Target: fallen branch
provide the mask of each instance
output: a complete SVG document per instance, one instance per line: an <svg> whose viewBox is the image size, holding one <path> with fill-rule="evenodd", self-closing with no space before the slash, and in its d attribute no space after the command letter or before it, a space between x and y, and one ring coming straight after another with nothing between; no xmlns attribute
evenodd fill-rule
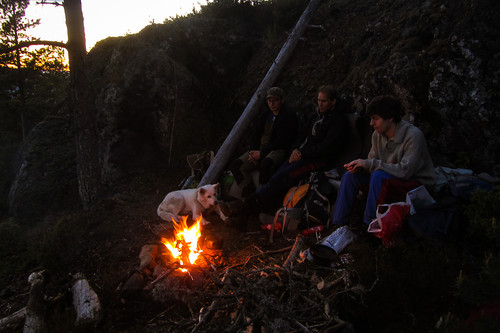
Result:
<svg viewBox="0 0 500 333"><path fill-rule="evenodd" d="M171 268L165 271L164 271L153 281L150 283L153 285L157 284L159 282L169 275L177 269L180 268L180 265L177 261Z"/></svg>
<svg viewBox="0 0 500 333"><path fill-rule="evenodd" d="M284 269L291 269L293 268L293 264L300 253L304 244L304 237L299 234L296 237L296 238L295 242L288 256L283 265Z"/></svg>
<svg viewBox="0 0 500 333"><path fill-rule="evenodd" d="M7 317L0 319L0 332L11 332L22 326L26 316L26 308L22 308Z"/></svg>
<svg viewBox="0 0 500 333"><path fill-rule="evenodd" d="M246 265L251 259L265 255L267 255L279 253L288 251L293 247L291 246L281 249L264 252L250 256L245 260L245 262L237 264L235 264L229 267L230 268L232 268L240 266L246 266Z"/></svg>
<svg viewBox="0 0 500 333"><path fill-rule="evenodd" d="M200 314L198 319L198 323L195 326L191 332L193 333L197 331L203 323L205 323L208 318L215 310L218 305L219 301L219 298L215 298L212 302L209 308L204 311L205 307L200 309ZM226 293L229 288L229 284L225 283L227 278L229 274L230 269L228 267L221 281L225 284L224 285L223 288L219 290L218 295L220 295Z"/></svg>

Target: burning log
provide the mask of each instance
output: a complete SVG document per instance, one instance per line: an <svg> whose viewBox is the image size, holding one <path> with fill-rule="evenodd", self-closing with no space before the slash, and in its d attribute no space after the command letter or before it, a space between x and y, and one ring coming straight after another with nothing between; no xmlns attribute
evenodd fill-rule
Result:
<svg viewBox="0 0 500 333"><path fill-rule="evenodd" d="M91 327L96 325L100 321L102 314L101 307L98 296L90 286L88 282L84 277L83 274L75 274L75 281L72 288L73 296L73 302L77 317L75 323L75 327Z"/></svg>
<svg viewBox="0 0 500 333"><path fill-rule="evenodd" d="M23 333L33 333L46 332L47 330L44 314L45 314L44 295L43 296L44 279L43 275L44 271L34 272L29 276L28 281L31 285L30 289L30 293L28 303L26 309L26 317L24 325Z"/></svg>
<svg viewBox="0 0 500 333"><path fill-rule="evenodd" d="M293 268L293 264L300 253L304 244L304 237L299 234L296 237L296 239L291 251L290 252L286 260L283 265L284 268Z"/></svg>

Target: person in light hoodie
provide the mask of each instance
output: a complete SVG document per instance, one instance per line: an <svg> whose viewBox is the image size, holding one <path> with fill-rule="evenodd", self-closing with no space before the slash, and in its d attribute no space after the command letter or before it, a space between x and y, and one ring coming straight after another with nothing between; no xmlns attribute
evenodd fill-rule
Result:
<svg viewBox="0 0 500 333"><path fill-rule="evenodd" d="M415 126L403 120L404 110L399 100L392 96L387 95L375 97L367 106L366 116L370 117L370 124L374 129L371 149L366 159L356 159L344 165L348 172L344 173L337 196L333 216L333 224L338 226L348 224L349 216L354 202L360 189L364 189L368 186L367 200L364 213L363 222L368 225L376 218L377 205L381 203L387 203L389 197L399 197L409 191L421 185L431 187L435 182L436 176L432 160L430 156L425 138L421 130Z"/></svg>

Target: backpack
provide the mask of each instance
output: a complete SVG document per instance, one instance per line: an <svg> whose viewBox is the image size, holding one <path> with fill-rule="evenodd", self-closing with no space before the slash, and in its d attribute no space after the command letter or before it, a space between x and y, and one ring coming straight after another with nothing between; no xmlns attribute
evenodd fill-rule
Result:
<svg viewBox="0 0 500 333"><path fill-rule="evenodd" d="M277 226L278 220L282 220L281 226L282 232L286 230L292 230L296 229L302 218L302 208L304 204L304 201L310 186L309 182L305 184L301 184L291 187L285 196L283 202L283 206L276 211L272 224L273 225L268 227L271 231L270 238L270 242L272 242L273 233Z"/></svg>
<svg viewBox="0 0 500 333"><path fill-rule="evenodd" d="M304 213L304 222L298 227L301 229L306 229L318 225L325 225L328 229L332 216L332 212L336 197L336 191L335 187L323 173L313 172L309 180L309 187L308 192L305 198L303 207Z"/></svg>
<svg viewBox="0 0 500 333"><path fill-rule="evenodd" d="M323 173L313 172L308 180L290 188L284 198L282 207L276 211L272 226L269 227L271 231L270 241L272 242L272 236L279 219L282 222L282 231L298 229L303 230L316 226L321 225L328 227L331 219L332 210L336 196L336 192L335 187Z"/></svg>

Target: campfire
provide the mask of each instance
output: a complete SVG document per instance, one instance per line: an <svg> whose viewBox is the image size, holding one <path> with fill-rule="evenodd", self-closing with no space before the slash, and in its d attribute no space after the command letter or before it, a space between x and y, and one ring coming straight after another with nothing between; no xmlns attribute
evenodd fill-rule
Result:
<svg viewBox="0 0 500 333"><path fill-rule="evenodd" d="M163 229L169 232L162 237L155 234L155 244L143 245L139 255L140 263L117 289L125 304L128 299L149 297L158 304L165 304L168 308L159 314L157 318L179 316L182 327L192 331L220 331L230 328L234 331L249 331L253 329L274 328L278 331L313 331L322 331L335 327L339 330L349 324L336 316L335 298L348 293L350 298L362 298L367 289L353 278L344 264L352 261L348 253L339 255L333 264L328 266L318 265L311 261L300 260L301 253L315 241L298 234L291 246L292 239L280 238L273 245L281 244L285 247L262 250L255 241L266 241L268 235L255 235L232 239L233 230L224 228L219 224L213 223L202 227L201 218L194 221L185 215L178 223L173 223L173 229ZM289 314L283 318L283 313Z"/></svg>
<svg viewBox="0 0 500 333"><path fill-rule="evenodd" d="M180 266L189 265L194 265L202 251L199 246L199 241L201 234L201 223L202 219L201 215L190 227L187 222L189 216L183 216L178 224L173 219L174 231L174 236L172 240L168 240L162 236L161 242L170 251L164 254L169 255L179 262ZM184 268L180 268L181 271L186 272L188 271Z"/></svg>

